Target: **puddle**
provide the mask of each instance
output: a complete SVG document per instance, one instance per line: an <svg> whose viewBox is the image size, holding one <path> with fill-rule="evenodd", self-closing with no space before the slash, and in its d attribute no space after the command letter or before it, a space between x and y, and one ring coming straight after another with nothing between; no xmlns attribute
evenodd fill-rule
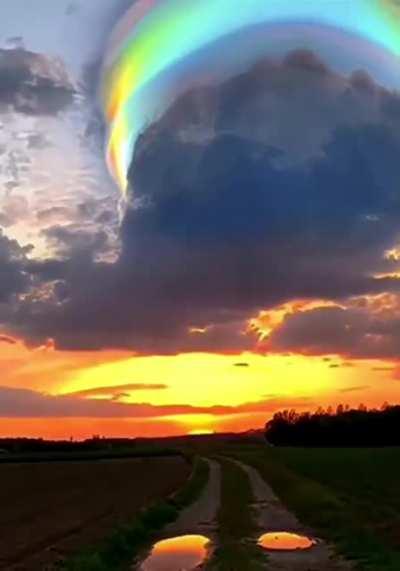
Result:
<svg viewBox="0 0 400 571"><path fill-rule="evenodd" d="M259 538L258 545L267 550L276 551L306 550L316 545L317 541L306 536L296 534L287 532L269 532L271 533L266 533Z"/></svg>
<svg viewBox="0 0 400 571"><path fill-rule="evenodd" d="M191 571L196 569L206 559L210 542L207 537L199 535L186 535L172 538L161 541L155 544L150 554L140 567L140 571Z"/></svg>

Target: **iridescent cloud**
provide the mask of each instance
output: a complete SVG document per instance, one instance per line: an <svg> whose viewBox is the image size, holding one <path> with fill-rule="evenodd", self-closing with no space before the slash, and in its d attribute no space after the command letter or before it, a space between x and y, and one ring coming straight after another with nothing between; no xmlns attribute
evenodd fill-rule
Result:
<svg viewBox="0 0 400 571"><path fill-rule="evenodd" d="M361 67L378 76L382 83L400 85L397 68L400 51L400 25L397 11L392 3L379 0L354 0L350 2L329 2L318 0L295 2L291 0L241 0L236 2L234 11L230 0L138 0L117 26L105 61L102 94L105 115L109 125L108 160L110 169L123 190L127 188L127 176L136 140L146 125L164 112L177 96L192 86L207 82L215 82L239 73L264 54L284 53L295 48L317 49L330 65L349 71ZM213 58L209 57L208 49L213 49Z"/></svg>

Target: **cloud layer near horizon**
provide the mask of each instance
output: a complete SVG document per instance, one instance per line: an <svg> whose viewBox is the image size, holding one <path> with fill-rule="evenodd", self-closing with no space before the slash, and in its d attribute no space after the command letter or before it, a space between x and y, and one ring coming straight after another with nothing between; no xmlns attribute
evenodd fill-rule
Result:
<svg viewBox="0 0 400 571"><path fill-rule="evenodd" d="M310 399L298 397L280 399L276 398L265 399L261 401L245 403L238 406L192 406L187 404L156 405L145 403L134 403L116 402L112 400L85 398L81 396L54 396L31 390L0 386L0 418L136 418L159 418L184 415L197 415L204 414L216 416L224 416L257 413L271 413L281 406L306 406Z"/></svg>

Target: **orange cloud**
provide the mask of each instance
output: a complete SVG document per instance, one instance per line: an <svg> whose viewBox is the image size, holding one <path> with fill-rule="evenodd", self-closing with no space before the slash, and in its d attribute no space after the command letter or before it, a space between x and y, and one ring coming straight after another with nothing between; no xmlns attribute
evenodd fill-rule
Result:
<svg viewBox="0 0 400 571"><path fill-rule="evenodd" d="M293 314L304 311L309 311L316 308L323 307L329 307L337 305L333 302L322 300L306 300L298 299L286 303L269 310L261 310L256 317L251 318L248 322L248 331L256 334L259 340L262 341L268 337L272 331L283 323L287 317Z"/></svg>

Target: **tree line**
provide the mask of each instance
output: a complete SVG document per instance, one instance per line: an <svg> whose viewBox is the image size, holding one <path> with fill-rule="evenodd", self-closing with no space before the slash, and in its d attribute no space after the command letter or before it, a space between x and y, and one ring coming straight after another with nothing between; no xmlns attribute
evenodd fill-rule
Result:
<svg viewBox="0 0 400 571"><path fill-rule="evenodd" d="M294 410L286 410L276 413L266 425L265 430L266 439L270 444L279 446L322 447L362 447L385 446L400 446L400 405L390 406L386 404L379 409L368 409L362 404L356 410L340 404L335 411L330 407L325 410L320 408L314 413L307 412L299 413Z"/></svg>

